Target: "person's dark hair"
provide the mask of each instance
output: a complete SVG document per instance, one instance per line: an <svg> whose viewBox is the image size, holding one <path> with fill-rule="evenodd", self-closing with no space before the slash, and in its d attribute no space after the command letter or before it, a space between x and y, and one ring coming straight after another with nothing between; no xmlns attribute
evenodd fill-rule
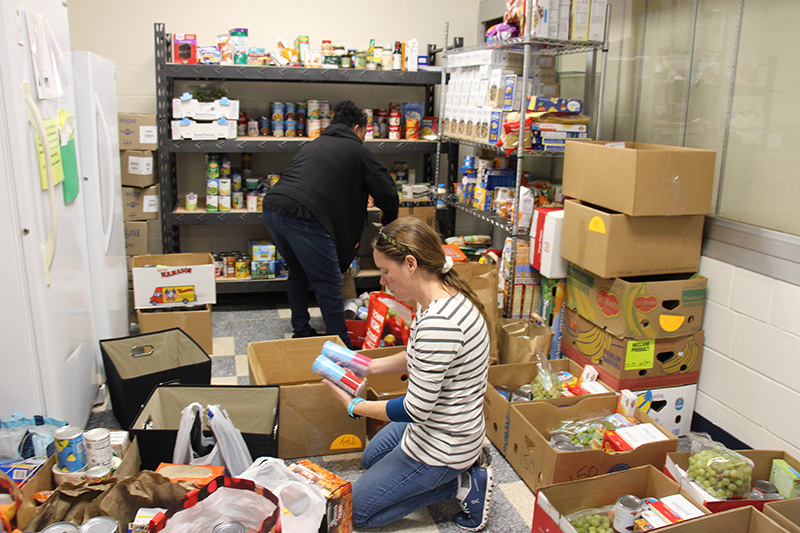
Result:
<svg viewBox="0 0 800 533"><path fill-rule="evenodd" d="M488 324L488 316L486 310L476 294L452 267L446 273L442 272L446 259L441 240L435 231L429 226L417 218L411 217L402 217L381 228L373 243L373 248L392 261L402 263L407 255L411 255L416 258L418 267L439 277L443 283L463 294L474 304Z"/></svg>
<svg viewBox="0 0 800 533"><path fill-rule="evenodd" d="M350 100L344 100L335 105L333 109L334 114L331 120L331 124L343 124L349 128L351 128L356 125L363 127L367 125L367 115Z"/></svg>

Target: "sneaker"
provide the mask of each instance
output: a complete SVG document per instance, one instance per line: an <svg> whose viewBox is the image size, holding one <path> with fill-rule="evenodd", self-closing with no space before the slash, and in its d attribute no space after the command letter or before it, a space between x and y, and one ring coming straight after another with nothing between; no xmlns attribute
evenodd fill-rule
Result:
<svg viewBox="0 0 800 533"><path fill-rule="evenodd" d="M461 528L470 531L480 531L485 527L488 520L493 482L493 467L473 466L466 472L470 477L470 487L468 493L461 502L462 510L454 516L454 522Z"/></svg>

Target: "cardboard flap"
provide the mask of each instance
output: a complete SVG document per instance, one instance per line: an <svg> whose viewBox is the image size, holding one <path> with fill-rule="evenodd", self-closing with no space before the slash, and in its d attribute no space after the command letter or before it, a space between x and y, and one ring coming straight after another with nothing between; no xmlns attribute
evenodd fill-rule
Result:
<svg viewBox="0 0 800 533"><path fill-rule="evenodd" d="M128 379L160 372L167 370L209 361L209 357L200 346L180 329L176 328L165 331L128 337L100 341L101 350L113 363L122 379Z"/></svg>
<svg viewBox="0 0 800 533"><path fill-rule="evenodd" d="M270 385L281 385L321 381L322 377L311 370L315 358L322 352L322 347L327 340L344 346L342 340L337 336L319 336L315 337L267 341L248 344L248 362L252 376L256 379L255 383Z"/></svg>

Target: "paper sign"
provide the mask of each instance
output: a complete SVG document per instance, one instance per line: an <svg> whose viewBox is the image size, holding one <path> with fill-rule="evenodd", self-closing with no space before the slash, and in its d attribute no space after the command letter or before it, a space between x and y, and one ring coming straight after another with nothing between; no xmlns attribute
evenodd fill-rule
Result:
<svg viewBox="0 0 800 533"><path fill-rule="evenodd" d="M78 196L79 190L79 180L74 136L75 126L75 118L70 111L63 110L59 110L59 120L60 126L59 130L60 150L64 180L63 191L65 203L69 204Z"/></svg>
<svg viewBox="0 0 800 533"><path fill-rule="evenodd" d="M47 34L45 21L42 15L30 9L26 9L26 14L29 45L34 71L38 98L43 99L58 98L61 94L60 80L53 63L53 56Z"/></svg>
<svg viewBox="0 0 800 533"><path fill-rule="evenodd" d="M143 197L143 207L142 211L146 213L158 212L159 208L159 196L155 195L149 195Z"/></svg>
<svg viewBox="0 0 800 533"><path fill-rule="evenodd" d="M53 174L53 185L60 183L64 178L61 155L61 148L58 119L45 119L44 124L49 146L49 156L51 161ZM47 190L48 184L46 169L46 163L43 145L37 135L36 140L42 190Z"/></svg>
<svg viewBox="0 0 800 533"><path fill-rule="evenodd" d="M649 339L645 340L632 340L627 343L624 370L649 369L653 367L655 352L655 339Z"/></svg>

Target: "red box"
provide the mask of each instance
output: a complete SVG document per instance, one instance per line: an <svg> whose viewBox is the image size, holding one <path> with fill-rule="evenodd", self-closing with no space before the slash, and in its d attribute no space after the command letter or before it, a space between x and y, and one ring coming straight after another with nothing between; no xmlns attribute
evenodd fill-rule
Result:
<svg viewBox="0 0 800 533"><path fill-rule="evenodd" d="M173 34L173 63L186 64L196 64L197 62L196 52L197 44L197 39L195 34Z"/></svg>
<svg viewBox="0 0 800 533"><path fill-rule="evenodd" d="M367 321L353 320L346 320L347 331L351 342L355 347L361 348L364 344Z"/></svg>

